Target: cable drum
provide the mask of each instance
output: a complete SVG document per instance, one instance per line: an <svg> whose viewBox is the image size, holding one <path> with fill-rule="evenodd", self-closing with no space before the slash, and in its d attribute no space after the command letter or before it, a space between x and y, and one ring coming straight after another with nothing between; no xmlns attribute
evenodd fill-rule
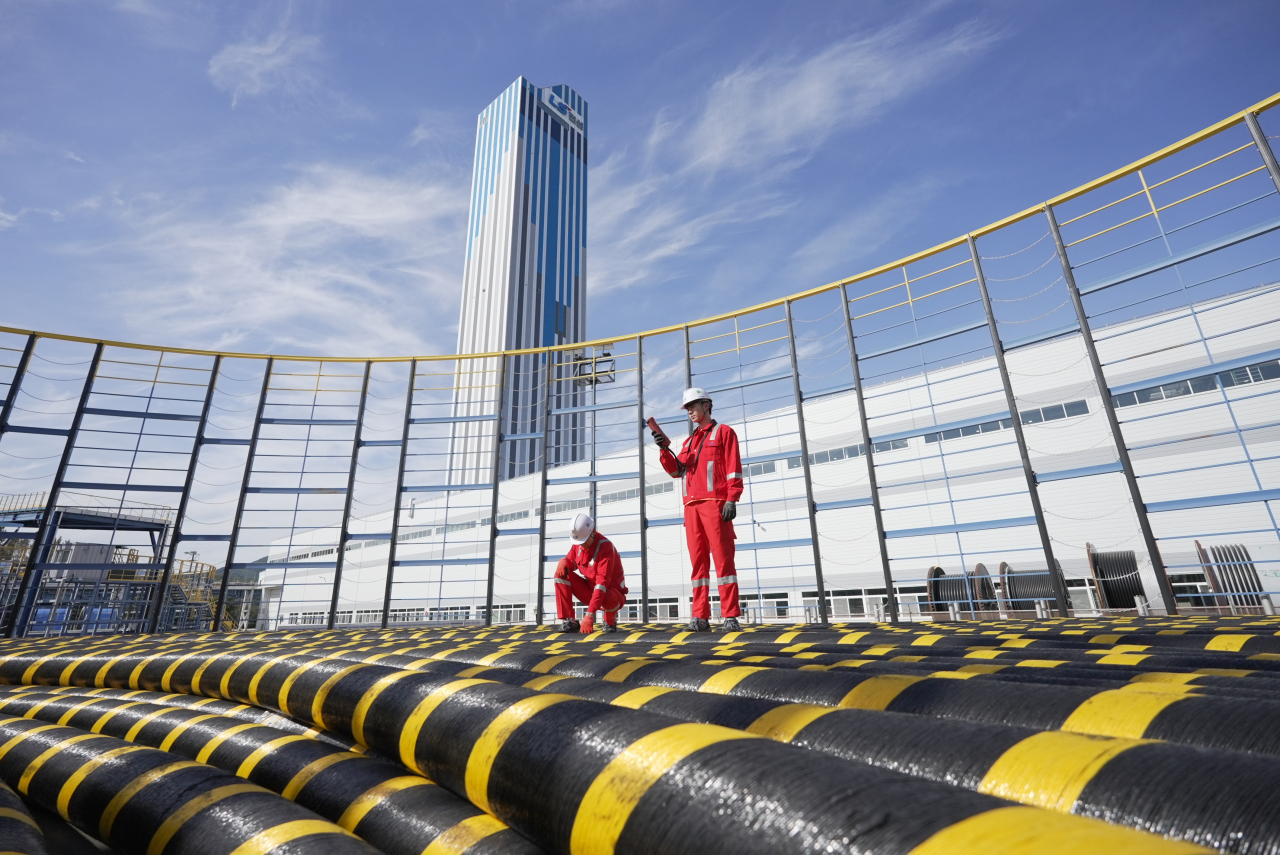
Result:
<svg viewBox="0 0 1280 855"><path fill-rule="evenodd" d="M977 609L981 611L995 612L999 607L993 582L984 564L978 562L969 578L971 595Z"/></svg>
<svg viewBox="0 0 1280 855"><path fill-rule="evenodd" d="M941 567L934 566L929 568L927 576L927 588L930 610L937 612L947 612L953 602L963 609L970 610L972 600L967 576L947 576Z"/></svg>
<svg viewBox="0 0 1280 855"><path fill-rule="evenodd" d="M1131 550L1108 552L1099 552L1090 544L1086 544L1088 557L1103 608L1114 609L1136 609L1136 597L1144 595L1135 552Z"/></svg>
<svg viewBox="0 0 1280 855"><path fill-rule="evenodd" d="M1007 607L1013 610L1031 610L1036 600L1052 600L1056 598L1051 579L1047 570L1017 570L1007 563L1002 561L998 570Z"/></svg>
<svg viewBox="0 0 1280 855"><path fill-rule="evenodd" d="M1214 593L1228 595L1214 598L1216 605L1232 607L1238 606L1257 607L1261 605L1259 594L1263 591L1263 586L1247 547L1242 544L1210 545L1207 551L1196 541L1196 546L1208 581Z"/></svg>

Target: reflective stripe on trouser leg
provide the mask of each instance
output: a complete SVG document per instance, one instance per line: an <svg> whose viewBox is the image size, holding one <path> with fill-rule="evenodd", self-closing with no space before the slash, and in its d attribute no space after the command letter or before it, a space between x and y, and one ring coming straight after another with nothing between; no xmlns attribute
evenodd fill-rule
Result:
<svg viewBox="0 0 1280 855"><path fill-rule="evenodd" d="M617 614L625 601L625 596L619 588L605 589L606 592L602 598L602 604L603 618L605 623L612 626L616 626L617 620Z"/></svg>
<svg viewBox="0 0 1280 855"><path fill-rule="evenodd" d="M736 617L740 615L739 592L736 575L735 554L735 535L733 523L721 518L723 503L717 501L694 504L699 524L714 560L719 586L721 617ZM695 588L695 603L698 596ZM695 616L702 617L695 611Z"/></svg>
<svg viewBox="0 0 1280 855"><path fill-rule="evenodd" d="M575 599L585 604L590 602L591 586L582 576L575 572L570 572L567 579L555 578L557 616L561 621L575 618L574 603Z"/></svg>
<svg viewBox="0 0 1280 855"><path fill-rule="evenodd" d="M704 518L700 512L702 508L709 506L715 508L716 502L699 502L685 506L685 526L687 543L692 565L692 618L710 619L710 607L708 589L708 583L710 572L710 551L711 547L708 534L704 529Z"/></svg>

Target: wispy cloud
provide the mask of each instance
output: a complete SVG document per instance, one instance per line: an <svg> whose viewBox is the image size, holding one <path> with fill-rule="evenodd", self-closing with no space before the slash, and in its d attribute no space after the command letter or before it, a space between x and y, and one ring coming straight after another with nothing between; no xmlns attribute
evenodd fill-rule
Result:
<svg viewBox="0 0 1280 855"><path fill-rule="evenodd" d="M155 284L130 289L124 305L128 313L122 320L149 341L203 347L353 355L439 352L453 350L467 204L467 184L461 176L432 174L385 176L348 168L320 165L305 170L293 182L273 188L255 203L221 217L193 217L179 204L147 216L125 219L134 237L127 242L131 268L151 271L137 280Z"/></svg>
<svg viewBox="0 0 1280 855"><path fill-rule="evenodd" d="M319 87L316 66L320 53L319 37L292 32L289 27L290 19L287 15L267 34L250 36L240 42L228 45L212 57L207 68L210 79L218 88L232 93L232 105L236 106L242 97L262 95L274 91L293 96L315 92Z"/></svg>
<svg viewBox="0 0 1280 855"><path fill-rule="evenodd" d="M741 65L712 82L697 110L684 115L665 109L653 121L643 146L616 154L592 170L592 292L601 293L676 276L675 260L687 261L690 253L715 251L720 238L741 224L782 216L797 204L784 182L835 134L878 120L890 107L995 42L994 35L970 25L929 37L921 36L918 20L839 41L813 55L772 55ZM833 244L874 249L885 237L871 208L882 209L884 202L849 212L798 253L830 252Z"/></svg>
<svg viewBox="0 0 1280 855"><path fill-rule="evenodd" d="M3 197L0 197L0 231L4 231L18 224L18 215L8 213L3 210Z"/></svg>

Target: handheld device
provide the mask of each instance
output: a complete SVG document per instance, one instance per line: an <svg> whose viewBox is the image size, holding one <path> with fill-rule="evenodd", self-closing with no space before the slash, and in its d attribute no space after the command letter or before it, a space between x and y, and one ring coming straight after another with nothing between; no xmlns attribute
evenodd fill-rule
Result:
<svg viewBox="0 0 1280 855"><path fill-rule="evenodd" d="M653 417L650 417L645 421L650 430L669 442L670 444L670 439L661 428L658 423Z"/></svg>

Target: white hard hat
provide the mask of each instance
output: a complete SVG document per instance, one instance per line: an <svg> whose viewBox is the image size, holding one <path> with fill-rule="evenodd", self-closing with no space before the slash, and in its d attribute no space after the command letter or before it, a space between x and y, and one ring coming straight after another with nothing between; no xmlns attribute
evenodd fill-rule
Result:
<svg viewBox="0 0 1280 855"><path fill-rule="evenodd" d="M685 407L694 402L700 400L711 400L710 396L705 389L698 387L693 387L688 389L684 393L681 406Z"/></svg>
<svg viewBox="0 0 1280 855"><path fill-rule="evenodd" d="M591 516L583 513L578 513L573 522L570 535L573 542L577 544L582 544L590 537L595 528L595 523Z"/></svg>

